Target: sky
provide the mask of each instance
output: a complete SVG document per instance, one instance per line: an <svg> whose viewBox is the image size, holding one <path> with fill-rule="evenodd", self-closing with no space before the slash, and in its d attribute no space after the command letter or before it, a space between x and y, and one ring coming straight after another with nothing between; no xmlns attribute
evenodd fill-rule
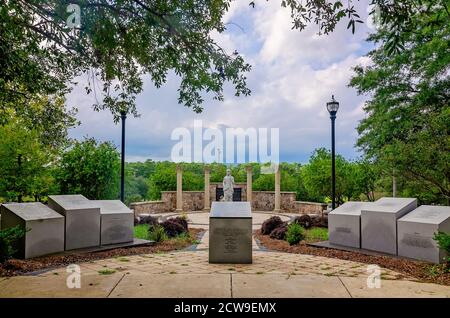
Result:
<svg viewBox="0 0 450 318"><path fill-rule="evenodd" d="M179 81L175 74L169 74L167 84L158 89L154 86L149 77L144 77L144 90L137 98L137 107L140 114L139 118L128 117L126 124L126 161L171 160L171 151L178 141L170 139L173 130L181 126L193 132L194 120L201 120L204 128L222 129L227 128L279 128L279 161L306 163L314 149L321 147L330 148L330 118L325 106L333 94L340 105L336 121L336 152L349 159L355 159L361 155L355 147L358 134L355 128L365 115L362 108L368 96L358 96L355 89L347 87L355 66L370 64L370 59L364 56L374 47L366 39L371 30L370 23L358 24L354 35L346 27L346 22L340 23L334 32L328 35L318 35L318 28L314 23L302 31L293 30L289 10L281 7L279 0L257 1L254 9L247 0L236 0L224 17L227 29L224 33L211 35L229 54L237 50L253 68L247 75L247 84L253 93L247 97L235 97L229 84L225 86L225 98L224 102L214 101L210 95L205 98L203 113L197 114L177 102ZM120 149L121 127L113 122L112 115L107 111L96 112L91 108L96 98L85 93L83 79L67 97L67 107L78 107L77 119L82 123L68 132L71 138L93 137L101 141L111 141ZM367 21L367 0L362 0L354 4L363 21Z"/></svg>

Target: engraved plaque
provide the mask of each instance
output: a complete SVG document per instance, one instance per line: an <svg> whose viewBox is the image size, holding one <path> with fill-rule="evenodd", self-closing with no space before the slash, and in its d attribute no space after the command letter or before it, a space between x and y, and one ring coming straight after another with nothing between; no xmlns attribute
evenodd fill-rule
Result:
<svg viewBox="0 0 450 318"><path fill-rule="evenodd" d="M213 202L211 209L210 222L209 247L209 263L252 263L252 222L251 211L249 202Z"/></svg>

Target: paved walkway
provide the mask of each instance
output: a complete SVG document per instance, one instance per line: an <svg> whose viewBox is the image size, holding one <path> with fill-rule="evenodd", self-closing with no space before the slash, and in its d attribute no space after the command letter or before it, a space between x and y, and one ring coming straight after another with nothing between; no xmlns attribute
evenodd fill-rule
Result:
<svg viewBox="0 0 450 318"><path fill-rule="evenodd" d="M208 232L206 232L198 245L191 247L191 250L170 253L138 255L93 261L80 264L81 274L81 288L69 289L66 284L68 274L65 268L58 268L47 272L9 278L0 278L0 297L173 297L177 298L190 297L247 297L251 298L304 297L450 297L450 287L433 284L419 283L390 270L381 269L381 288L367 288L367 264L315 256L264 251L253 240L253 264L232 265L208 264ZM201 225L205 216L197 213L195 216L189 215L193 227ZM255 225L271 215L256 214L254 219Z"/></svg>

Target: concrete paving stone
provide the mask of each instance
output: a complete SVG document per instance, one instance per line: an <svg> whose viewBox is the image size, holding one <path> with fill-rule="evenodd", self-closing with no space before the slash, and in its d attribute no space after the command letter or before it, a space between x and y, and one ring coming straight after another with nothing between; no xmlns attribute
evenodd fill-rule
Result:
<svg viewBox="0 0 450 318"><path fill-rule="evenodd" d="M340 297L350 297L345 288L337 277L329 277L314 275L293 275L289 276L285 274L268 274L252 275L234 274L232 277L233 297L240 298L289 298L312 297L323 297L327 298Z"/></svg>
<svg viewBox="0 0 450 318"><path fill-rule="evenodd" d="M111 294L110 297L150 297L184 298L191 297L197 298L231 297L230 275L212 274L147 274L132 272L125 276Z"/></svg>
<svg viewBox="0 0 450 318"><path fill-rule="evenodd" d="M0 282L0 298L9 297L16 297L20 298L31 297L54 297L58 298L77 297L107 297L110 292L123 276L123 273L116 273L109 275L101 275L97 273L81 274L81 288L68 288L66 281L69 274L63 275L53 275L45 277L31 276L19 276L8 278Z"/></svg>
<svg viewBox="0 0 450 318"><path fill-rule="evenodd" d="M367 283L367 276L365 277L360 277L356 278L348 277L341 277L341 280L348 290L352 297L365 298L385 297L394 298L438 297L443 298L450 298L450 286L438 285L437 284L423 283L401 280L381 280L381 288L368 288Z"/></svg>

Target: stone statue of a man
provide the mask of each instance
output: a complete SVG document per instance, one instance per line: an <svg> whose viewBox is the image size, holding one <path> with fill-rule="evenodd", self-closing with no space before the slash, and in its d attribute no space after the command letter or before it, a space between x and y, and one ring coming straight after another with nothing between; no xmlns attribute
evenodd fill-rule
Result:
<svg viewBox="0 0 450 318"><path fill-rule="evenodd" d="M233 201L233 196L235 181L234 183L234 178L231 174L231 170L227 168L226 175L223 180L223 190L224 194L223 201Z"/></svg>

